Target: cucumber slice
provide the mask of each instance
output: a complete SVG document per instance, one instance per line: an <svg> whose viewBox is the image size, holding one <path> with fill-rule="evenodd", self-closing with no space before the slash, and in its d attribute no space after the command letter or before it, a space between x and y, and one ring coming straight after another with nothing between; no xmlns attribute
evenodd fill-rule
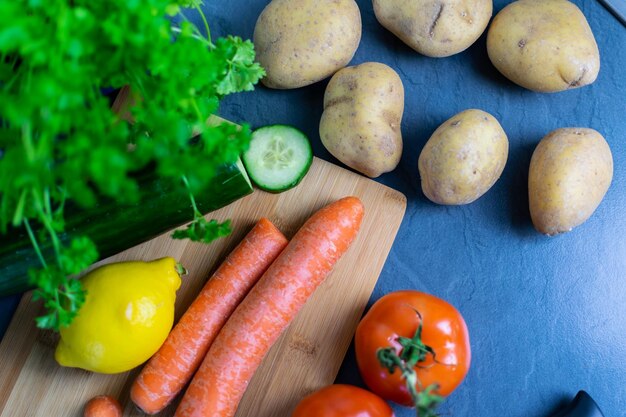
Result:
<svg viewBox="0 0 626 417"><path fill-rule="evenodd" d="M243 155L243 162L252 181L261 189L271 192L282 192L294 187L301 181L308 171L312 162L313 154L310 142L306 135L294 127L283 125L273 125L260 128L253 132L249 149Z"/></svg>

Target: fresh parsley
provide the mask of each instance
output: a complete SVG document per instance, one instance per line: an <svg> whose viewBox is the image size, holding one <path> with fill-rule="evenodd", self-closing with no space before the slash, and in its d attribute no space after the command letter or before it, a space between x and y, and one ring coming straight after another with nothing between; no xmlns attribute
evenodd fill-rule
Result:
<svg viewBox="0 0 626 417"><path fill-rule="evenodd" d="M228 94L250 90L265 73L256 62L252 43L232 36L211 41L207 19L202 15L205 35L185 18L177 27L172 24L171 16L190 6L201 12L199 0L111 0L104 2L84 0L16 0L0 2L0 231L6 233L10 227L25 227L42 264L28 272L32 284L37 287L33 298L42 300L48 312L36 320L39 327L57 329L70 324L86 297L80 282L73 278L98 259L97 248L88 236L75 236L65 245L58 236L65 232L64 209L66 200L88 210L104 198L123 204L137 202L139 184L132 174L153 165L159 177L177 182L189 190L195 218L187 229L175 232L175 237L207 242L230 233L229 225L206 220L195 206L193 196L215 176L217 167L235 160L249 142L251 130L226 124L206 126L205 122L217 109L221 98ZM128 124L110 110L108 100L101 93L101 88L119 88L129 84L134 93L142 97L131 110L135 123ZM53 259L46 259L39 248L44 242L55 250ZM199 132L198 143L192 146L188 138Z"/></svg>

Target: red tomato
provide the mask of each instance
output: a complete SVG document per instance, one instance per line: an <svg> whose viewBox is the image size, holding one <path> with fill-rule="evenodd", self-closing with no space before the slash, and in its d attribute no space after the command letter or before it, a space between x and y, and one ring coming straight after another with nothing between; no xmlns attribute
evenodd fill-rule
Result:
<svg viewBox="0 0 626 417"><path fill-rule="evenodd" d="M356 357L360 372L367 386L375 393L383 398L403 405L415 406L420 394L425 401L429 394L436 394L435 403L450 394L465 378L470 366L471 354L468 331L464 320L458 311L448 303L434 296L416 291L398 291L384 296L376 302L362 320L357 328L355 337ZM408 387L411 383L404 378L399 364L403 364L406 375L411 374L418 393L414 399ZM383 367L379 358L381 354L388 359ZM422 324L421 337L415 335ZM434 405L421 403L430 410ZM395 369L390 373L390 366Z"/></svg>
<svg viewBox="0 0 626 417"><path fill-rule="evenodd" d="M306 397L301 401L293 412L292 417L395 417L391 408L383 399L368 391L354 386L337 384L326 387Z"/></svg>

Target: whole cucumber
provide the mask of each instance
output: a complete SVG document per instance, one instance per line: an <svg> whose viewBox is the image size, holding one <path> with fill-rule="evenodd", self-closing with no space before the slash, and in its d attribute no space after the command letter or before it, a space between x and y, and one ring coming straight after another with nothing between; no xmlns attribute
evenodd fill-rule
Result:
<svg viewBox="0 0 626 417"><path fill-rule="evenodd" d="M160 179L149 170L139 175L140 191L139 203L134 205L121 205L103 200L95 208L83 210L67 205L65 212L65 232L58 237L66 244L72 236L88 236L96 243L101 260L159 235L173 228L192 220L193 214L186 189L170 181ZM25 229L11 229L5 234L0 236L0 297L22 292L31 288L27 273L29 267L40 267L40 263ZM252 186L243 165L239 162L220 168L216 176L205 190L194 195L199 211L206 213L221 208L252 192ZM44 257L52 262L53 256L52 249L49 242L44 242L41 246Z"/></svg>

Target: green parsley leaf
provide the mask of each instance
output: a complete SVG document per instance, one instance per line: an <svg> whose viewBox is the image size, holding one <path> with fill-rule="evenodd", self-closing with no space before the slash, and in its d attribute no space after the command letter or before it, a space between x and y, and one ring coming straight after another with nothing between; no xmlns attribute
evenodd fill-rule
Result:
<svg viewBox="0 0 626 417"><path fill-rule="evenodd" d="M253 90L255 84L266 74L259 64L254 62L255 55L254 51L254 47L251 41L244 41L240 38L230 36L226 39L222 38L217 41L216 46L217 53L223 54L224 58L228 64L225 74L217 89L218 94L225 95L240 91L248 91Z"/></svg>
<svg viewBox="0 0 626 417"><path fill-rule="evenodd" d="M86 269L93 263L98 260L98 252L96 247L92 240L84 236L82 237L76 237L72 239L69 246L62 248L59 258L61 269L66 275L75 275Z"/></svg>
<svg viewBox="0 0 626 417"><path fill-rule="evenodd" d="M55 266L44 269L29 269L29 276L32 282L38 287L33 293L33 301L42 300L47 313L40 317L36 318L37 326L41 328L52 329L58 330L59 328L68 326L77 314L80 307L85 301L86 293L82 288L80 281L69 278L67 274Z"/></svg>
<svg viewBox="0 0 626 417"><path fill-rule="evenodd" d="M209 243L221 237L227 236L232 232L230 219L220 224L216 219L208 221L203 217L197 217L194 221L189 224L186 229L177 230L171 235L175 239L189 239L195 242Z"/></svg>

